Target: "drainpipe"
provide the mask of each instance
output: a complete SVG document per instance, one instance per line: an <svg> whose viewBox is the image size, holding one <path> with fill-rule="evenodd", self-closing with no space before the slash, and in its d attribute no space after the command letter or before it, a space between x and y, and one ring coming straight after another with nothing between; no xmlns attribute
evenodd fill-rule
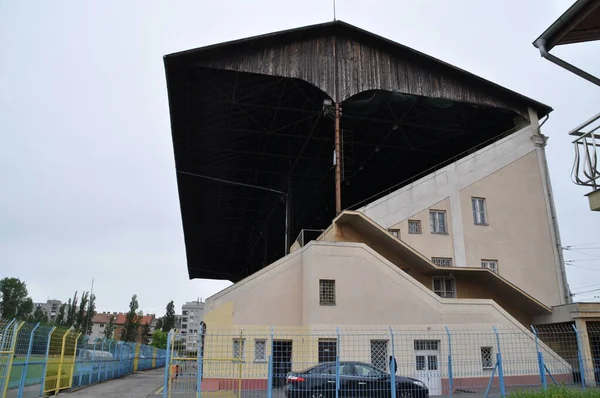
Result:
<svg viewBox="0 0 600 398"><path fill-rule="evenodd" d="M586 72L563 60L549 53L546 48L546 39L538 39L533 45L538 48L542 57L559 66L585 79L598 86L600 86L600 79Z"/></svg>

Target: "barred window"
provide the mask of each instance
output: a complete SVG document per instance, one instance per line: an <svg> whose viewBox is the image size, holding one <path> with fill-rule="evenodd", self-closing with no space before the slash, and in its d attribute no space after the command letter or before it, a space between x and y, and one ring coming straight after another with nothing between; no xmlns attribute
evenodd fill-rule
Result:
<svg viewBox="0 0 600 398"><path fill-rule="evenodd" d="M391 234L395 237L399 239L400 237L400 230L398 229L388 229L388 230L390 233Z"/></svg>
<svg viewBox="0 0 600 398"><path fill-rule="evenodd" d="M493 368L492 347L487 346L489 347L481 347L481 354L482 368L485 369L489 369Z"/></svg>
<svg viewBox="0 0 600 398"><path fill-rule="evenodd" d="M430 210L430 223L431 233L438 234L447 234L446 217L446 212L438 210Z"/></svg>
<svg viewBox="0 0 600 398"><path fill-rule="evenodd" d="M481 262L481 267L483 268L487 268L496 273L498 272L498 260L482 259Z"/></svg>
<svg viewBox="0 0 600 398"><path fill-rule="evenodd" d="M438 351L439 349L439 340L414 340L414 350L417 351Z"/></svg>
<svg viewBox="0 0 600 398"><path fill-rule="evenodd" d="M335 305L336 302L335 297L335 280L330 280L320 279L319 283L320 305Z"/></svg>
<svg viewBox="0 0 600 398"><path fill-rule="evenodd" d="M450 277L433 277L433 287L434 293L443 298L456 298L456 287L454 278Z"/></svg>
<svg viewBox="0 0 600 398"><path fill-rule="evenodd" d="M421 225L421 221L419 220L408 220L408 230L409 234L421 234L422 232Z"/></svg>
<svg viewBox="0 0 600 398"><path fill-rule="evenodd" d="M262 339L258 339L256 340L255 341L255 361L265 361L266 359L266 340Z"/></svg>
<svg viewBox="0 0 600 398"><path fill-rule="evenodd" d="M238 359L243 359L244 355L244 340L242 339L237 338L233 339L233 351L232 349L233 358Z"/></svg>
<svg viewBox="0 0 600 398"><path fill-rule="evenodd" d="M485 198L472 198L472 207L474 222L475 225L487 225L487 218L486 213Z"/></svg>
<svg viewBox="0 0 600 398"><path fill-rule="evenodd" d="M452 267L453 265L452 258L434 257L432 257L432 261L436 266L443 267Z"/></svg>

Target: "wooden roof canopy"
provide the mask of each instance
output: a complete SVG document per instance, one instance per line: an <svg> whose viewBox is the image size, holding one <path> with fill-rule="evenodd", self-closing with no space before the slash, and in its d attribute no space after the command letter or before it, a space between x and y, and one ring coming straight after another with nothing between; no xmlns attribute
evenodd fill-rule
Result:
<svg viewBox="0 0 600 398"><path fill-rule="evenodd" d="M188 267L190 278L226 279L236 282L284 255L286 203L289 203L290 246L301 229L327 227L335 216L333 156L334 144L334 121L325 101L338 101L341 107L342 169L342 208L347 209L395 185L405 183L513 132L516 118L527 118L527 108L533 108L541 119L552 110L547 106L417 51L340 21L327 23L259 36L172 54L164 57L174 153Z"/></svg>

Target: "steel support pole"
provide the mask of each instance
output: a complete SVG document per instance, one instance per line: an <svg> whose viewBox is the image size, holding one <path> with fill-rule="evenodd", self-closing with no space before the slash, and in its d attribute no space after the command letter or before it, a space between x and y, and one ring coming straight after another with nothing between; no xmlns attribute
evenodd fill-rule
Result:
<svg viewBox="0 0 600 398"><path fill-rule="evenodd" d="M390 388L391 398L396 398L397 394L396 385L396 374L397 368L396 370L395 351L395 346L394 335L392 327L390 327L391 345L391 357L389 366L390 370Z"/></svg>

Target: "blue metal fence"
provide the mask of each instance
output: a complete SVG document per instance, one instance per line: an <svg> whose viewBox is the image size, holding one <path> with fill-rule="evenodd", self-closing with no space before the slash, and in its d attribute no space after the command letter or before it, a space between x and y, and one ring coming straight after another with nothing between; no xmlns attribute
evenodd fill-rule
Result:
<svg viewBox="0 0 600 398"><path fill-rule="evenodd" d="M66 333L67 329L33 323L0 320L0 397L37 397L43 395L48 383L46 377L64 360L63 370L70 366L73 370L72 382L70 388L82 387L115 378L121 377L134 372L164 367L166 363L166 350L146 345L99 338L89 342L87 338L72 339L77 346L66 347L56 343L63 341L50 336ZM75 353L75 365L68 365L66 351Z"/></svg>
<svg viewBox="0 0 600 398"><path fill-rule="evenodd" d="M588 324L584 332L569 324L527 328L518 326L468 325L448 325L379 327L355 326L338 327L314 326L300 329L247 327L222 330L210 329L197 336L183 335L176 331L169 335L163 394L165 398L217 392L221 395L233 398L260 396L268 398L309 398L357 396L365 398L395 398L425 394L432 396L453 396L467 394L486 397L504 397L518 389L545 389L552 385L564 385L583 390L600 384L600 329ZM322 378L322 382L314 383L315 378Z"/></svg>

